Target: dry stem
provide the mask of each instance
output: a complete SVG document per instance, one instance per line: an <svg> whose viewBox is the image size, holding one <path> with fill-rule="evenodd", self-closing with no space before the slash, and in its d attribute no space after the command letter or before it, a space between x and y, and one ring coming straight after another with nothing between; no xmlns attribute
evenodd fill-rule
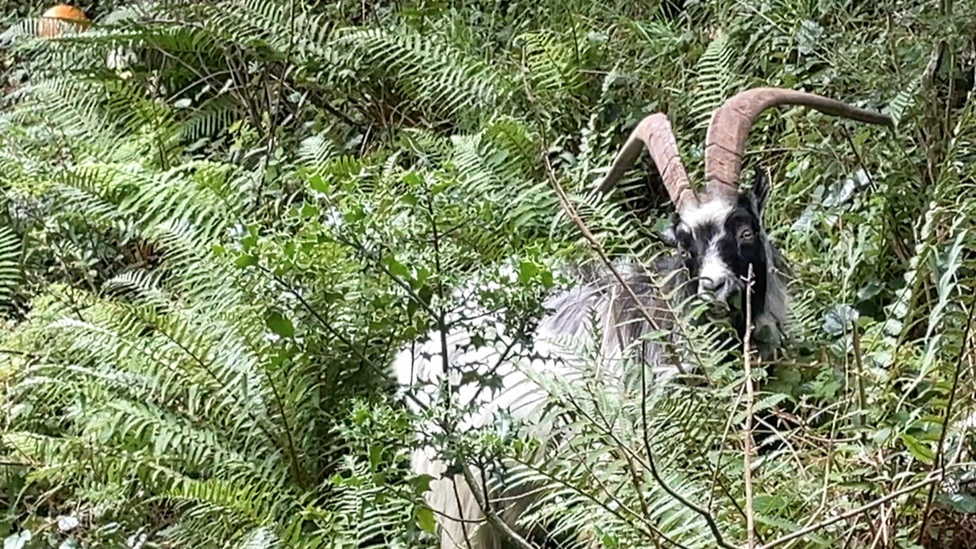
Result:
<svg viewBox="0 0 976 549"><path fill-rule="evenodd" d="M753 443L753 420L755 399L750 351L750 339L752 324L751 299L753 280L753 267L750 263L749 268L745 294L746 310L746 327L744 337L744 359L746 398L746 414L744 430L744 458L745 508L747 527L747 549L753 549L756 544L756 537L755 518L753 500L754 499L751 467L752 463Z"/></svg>

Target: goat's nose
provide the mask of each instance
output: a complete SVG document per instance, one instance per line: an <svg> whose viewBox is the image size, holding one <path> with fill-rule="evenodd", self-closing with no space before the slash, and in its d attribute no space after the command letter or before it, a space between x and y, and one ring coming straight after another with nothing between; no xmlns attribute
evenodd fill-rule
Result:
<svg viewBox="0 0 976 549"><path fill-rule="evenodd" d="M715 278L703 277L700 281L701 288L708 291L714 291L721 287L721 281Z"/></svg>

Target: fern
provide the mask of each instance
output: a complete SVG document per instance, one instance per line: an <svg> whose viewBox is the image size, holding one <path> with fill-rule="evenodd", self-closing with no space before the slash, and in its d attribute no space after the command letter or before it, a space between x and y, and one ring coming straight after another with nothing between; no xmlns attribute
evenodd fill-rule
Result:
<svg viewBox="0 0 976 549"><path fill-rule="evenodd" d="M480 112L492 112L510 96L512 85L487 65L428 37L411 34L397 34L377 29L347 31L340 38L341 42L351 45L359 59L356 66L384 71L386 79L393 79L415 103L415 107L443 116L473 117Z"/></svg>
<svg viewBox="0 0 976 549"><path fill-rule="evenodd" d="M695 127L699 129L706 128L710 120L712 112L725 100L731 91L736 78L735 65L736 51L727 34L721 33L710 42L696 65L696 78L694 90L694 97L690 103L689 118L695 121Z"/></svg>
<svg viewBox="0 0 976 549"><path fill-rule="evenodd" d="M0 307L8 308L12 297L18 286L20 279L20 244L16 235L10 227L0 226Z"/></svg>

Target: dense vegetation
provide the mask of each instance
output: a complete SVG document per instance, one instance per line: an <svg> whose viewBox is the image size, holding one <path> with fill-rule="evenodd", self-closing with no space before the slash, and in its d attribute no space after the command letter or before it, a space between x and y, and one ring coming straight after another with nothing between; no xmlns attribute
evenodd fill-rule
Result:
<svg viewBox="0 0 976 549"><path fill-rule="evenodd" d="M744 546L746 511L756 516L760 542L802 547L969 547L976 534L971 416L976 410L976 366L969 326L974 311L976 190L975 1L810 0L297 2L292 0L79 2L95 23L87 31L37 39L33 25L44 4L3 1L0 137L0 377L3 381L0 451L0 531L7 547L413 547L433 544L434 516L419 497L427 482L408 473L418 419L397 400L390 364L398 351L450 319L458 308L476 303L513 332L530 334L545 295L575 282L569 265L598 260L556 198L555 180L610 254L647 259L663 249L654 232L671 214L650 165L610 201L596 198L592 185L636 121L655 109L669 113L693 179L699 181L704 132L711 110L736 91L761 84L804 89L888 112L898 123L892 131L858 125L799 108L763 114L752 133L747 168L767 171L774 191L764 222L793 265L793 329L780 361L756 372L768 431L751 470L756 494L746 506L743 482L741 364L711 357L703 339L689 338L712 382L644 397L653 444L643 446L639 401L602 393L600 383L553 385L553 407L581 412L557 450L536 461L524 458L535 443L503 426L435 441L453 462L493 463L506 456L525 467L519 474L560 488L525 517L562 532L586 525L601 547ZM451 425L468 412L439 404L421 414ZM781 538L812 525L822 526L795 540ZM647 472L653 458L662 478Z"/></svg>

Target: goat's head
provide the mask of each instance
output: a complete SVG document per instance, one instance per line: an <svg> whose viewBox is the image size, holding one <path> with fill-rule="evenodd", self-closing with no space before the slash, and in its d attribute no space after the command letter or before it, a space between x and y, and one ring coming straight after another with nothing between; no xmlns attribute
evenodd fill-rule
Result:
<svg viewBox="0 0 976 549"><path fill-rule="evenodd" d="M714 112L707 133L704 157L705 191L701 195L695 191L682 164L676 140L667 117L660 113L652 114L641 121L615 159L599 190L605 195L635 162L643 148L647 147L676 210L669 235L691 278L690 292L711 300L715 312L742 311L744 283L751 266L753 272L752 315L754 326L776 328L783 318L767 318L772 314L782 316L783 312L773 311L783 300L783 289L775 285L777 254L768 241L761 220L769 189L768 181L760 173L750 191L739 190L741 166L750 127L763 110L778 105L803 105L830 114L869 123L891 125L891 119L883 114L858 108L813 94L778 88L758 88L743 92L731 98ZM730 317L741 337L746 329L745 314L734 314Z"/></svg>

